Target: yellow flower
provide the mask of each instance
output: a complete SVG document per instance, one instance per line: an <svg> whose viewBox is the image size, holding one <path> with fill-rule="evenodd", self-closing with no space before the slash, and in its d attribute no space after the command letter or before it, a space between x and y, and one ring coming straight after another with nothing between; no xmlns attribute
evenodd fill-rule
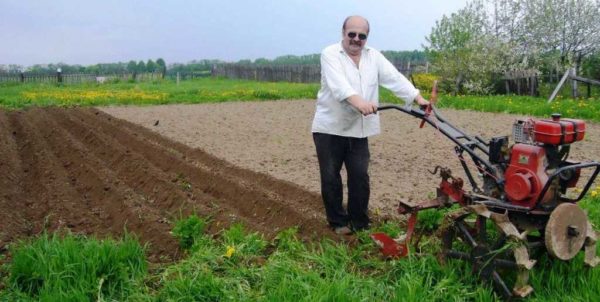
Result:
<svg viewBox="0 0 600 302"><path fill-rule="evenodd" d="M594 190L594 191L591 192L591 197L596 197L598 194L598 192Z"/></svg>
<svg viewBox="0 0 600 302"><path fill-rule="evenodd" d="M229 258L231 258L235 252L235 248L231 246L227 246L227 250L224 256L224 257Z"/></svg>

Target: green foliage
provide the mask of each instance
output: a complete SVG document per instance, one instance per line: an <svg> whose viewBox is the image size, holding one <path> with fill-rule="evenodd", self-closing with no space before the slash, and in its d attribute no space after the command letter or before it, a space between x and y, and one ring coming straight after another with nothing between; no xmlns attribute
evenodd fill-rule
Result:
<svg viewBox="0 0 600 302"><path fill-rule="evenodd" d="M151 73L156 71L157 67L156 63L152 60L150 58L146 63L146 67L145 71Z"/></svg>
<svg viewBox="0 0 600 302"><path fill-rule="evenodd" d="M0 295L0 300L4 296L27 300L52 301L84 301L108 299L126 300L129 295L137 291L136 287L142 280L146 274L146 263L143 249L135 239L127 235L121 241L88 239L70 234L64 236L43 234L40 237L27 242L22 242L11 248L12 259L7 268L9 274L6 291Z"/></svg>
<svg viewBox="0 0 600 302"><path fill-rule="evenodd" d="M202 219L195 214L188 216L188 218L179 220L176 222L174 227L172 231L173 236L178 239L180 247L183 249L189 249L193 246L197 239L204 235L204 233L208 224L206 220Z"/></svg>
<svg viewBox="0 0 600 302"><path fill-rule="evenodd" d="M431 232L437 230L440 225L441 225L444 215L447 211L443 211L439 209L430 209L428 210L420 211L417 217L417 227L421 230L427 232Z"/></svg>
<svg viewBox="0 0 600 302"><path fill-rule="evenodd" d="M419 89L425 92L430 92L432 89L434 81L439 80L439 77L432 74L424 73L418 73L412 75L412 80L414 81L414 85Z"/></svg>
<svg viewBox="0 0 600 302"><path fill-rule="evenodd" d="M137 63L133 60L132 60L127 64L126 69L129 73L135 73L137 70Z"/></svg>
<svg viewBox="0 0 600 302"><path fill-rule="evenodd" d="M146 65L144 61L141 60L137 63L136 70L138 73L142 73L146 72Z"/></svg>

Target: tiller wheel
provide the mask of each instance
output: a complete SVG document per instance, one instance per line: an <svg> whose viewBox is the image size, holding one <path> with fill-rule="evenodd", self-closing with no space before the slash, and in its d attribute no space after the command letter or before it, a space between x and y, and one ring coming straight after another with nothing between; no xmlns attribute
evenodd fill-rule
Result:
<svg viewBox="0 0 600 302"><path fill-rule="evenodd" d="M442 235L443 249L440 257L444 261L449 258L458 259L470 262L474 274L483 279L492 282L496 291L506 298L514 296L524 297L530 294L533 289L528 285L529 271L537 261L529 259L529 246L526 233L519 233L518 229L509 221L508 216L492 212L482 205L475 205L461 208L445 217L444 227L442 229ZM491 232L487 229L492 224L498 232ZM511 280L510 286L506 277Z"/></svg>

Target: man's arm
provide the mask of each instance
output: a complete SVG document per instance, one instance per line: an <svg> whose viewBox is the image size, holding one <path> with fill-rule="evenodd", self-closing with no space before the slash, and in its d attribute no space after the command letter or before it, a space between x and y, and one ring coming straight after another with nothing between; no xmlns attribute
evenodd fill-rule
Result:
<svg viewBox="0 0 600 302"><path fill-rule="evenodd" d="M335 55L324 50L321 55L321 71L325 78L327 85L332 92L335 98L341 101L346 101L358 110L362 115L368 115L376 112L377 106L373 103L365 100L352 88L343 72L343 68L339 61L335 56Z"/></svg>

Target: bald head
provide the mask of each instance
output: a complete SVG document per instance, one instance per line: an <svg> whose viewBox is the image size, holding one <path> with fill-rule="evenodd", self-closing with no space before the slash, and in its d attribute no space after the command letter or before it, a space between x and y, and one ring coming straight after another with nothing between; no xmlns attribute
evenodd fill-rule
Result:
<svg viewBox="0 0 600 302"><path fill-rule="evenodd" d="M362 26L366 26L366 33L369 33L370 27L368 20L361 16L356 15L354 16L349 16L344 20L342 30L345 31L349 24L354 25Z"/></svg>

